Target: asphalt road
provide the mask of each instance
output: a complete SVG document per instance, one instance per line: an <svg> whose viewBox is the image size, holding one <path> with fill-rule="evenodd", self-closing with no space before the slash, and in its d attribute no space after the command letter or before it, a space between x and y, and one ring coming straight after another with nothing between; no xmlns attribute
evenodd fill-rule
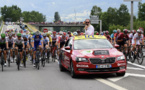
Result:
<svg viewBox="0 0 145 90"><path fill-rule="evenodd" d="M27 67L25 68L21 67L19 72L17 69L17 67L15 63L13 63L12 62L11 67L4 67L4 71L2 72L0 66L0 89L7 90L117 90L115 89L122 90L144 90L145 86L145 60L142 65L138 65L137 62L133 63L133 64L129 62L128 63L126 75L123 77L116 77L115 74L110 74L90 75L80 76L77 78L73 79L68 71L62 72L59 71L59 67L57 62L54 62L50 61L50 63L46 63L46 65L43 69L43 67L40 67L40 70L38 70L32 66L31 62L28 59L27 63Z"/></svg>

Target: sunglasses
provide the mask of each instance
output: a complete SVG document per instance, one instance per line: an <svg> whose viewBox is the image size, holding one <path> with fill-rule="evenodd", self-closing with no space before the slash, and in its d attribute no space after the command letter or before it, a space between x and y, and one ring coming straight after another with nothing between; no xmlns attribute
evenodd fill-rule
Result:
<svg viewBox="0 0 145 90"><path fill-rule="evenodd" d="M90 22L85 22L88 23Z"/></svg>

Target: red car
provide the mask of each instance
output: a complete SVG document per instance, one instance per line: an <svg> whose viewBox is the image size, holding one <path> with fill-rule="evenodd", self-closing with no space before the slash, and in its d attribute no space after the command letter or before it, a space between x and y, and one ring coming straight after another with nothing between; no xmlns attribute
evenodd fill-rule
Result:
<svg viewBox="0 0 145 90"><path fill-rule="evenodd" d="M80 36L75 36L70 38L66 43L64 48L62 49L61 50L59 58L59 63L60 71L62 71L66 69L70 71L73 78L77 76L77 75L90 74L95 74L112 73L116 73L117 76L124 76L125 74L127 65L125 57L122 52L119 51L114 47L112 45L106 38L107 37L99 35L89 36L82 35Z"/></svg>

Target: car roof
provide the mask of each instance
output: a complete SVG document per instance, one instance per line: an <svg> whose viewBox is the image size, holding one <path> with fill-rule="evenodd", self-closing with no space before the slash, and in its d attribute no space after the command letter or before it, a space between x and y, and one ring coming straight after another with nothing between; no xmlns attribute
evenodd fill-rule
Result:
<svg viewBox="0 0 145 90"><path fill-rule="evenodd" d="M74 36L74 40L87 39L105 39L107 38L103 35L89 35L91 36L87 35L82 35L78 36Z"/></svg>

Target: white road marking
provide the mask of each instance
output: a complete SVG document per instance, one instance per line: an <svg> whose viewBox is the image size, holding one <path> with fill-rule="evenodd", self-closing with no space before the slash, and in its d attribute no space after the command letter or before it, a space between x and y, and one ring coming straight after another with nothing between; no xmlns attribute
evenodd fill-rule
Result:
<svg viewBox="0 0 145 90"><path fill-rule="evenodd" d="M130 64L141 68L145 69L145 66L140 65L135 63L128 62L128 64Z"/></svg>
<svg viewBox="0 0 145 90"><path fill-rule="evenodd" d="M127 68L127 69L136 70L145 70L141 68L140 68L128 67Z"/></svg>
<svg viewBox="0 0 145 90"><path fill-rule="evenodd" d="M130 73L126 73L125 76L121 77L116 77L106 78L109 80L115 82L129 76L141 77L145 78L145 75L139 74Z"/></svg>
<svg viewBox="0 0 145 90"><path fill-rule="evenodd" d="M96 80L109 86L117 90L127 90L127 89L115 84L104 79L96 79Z"/></svg>

